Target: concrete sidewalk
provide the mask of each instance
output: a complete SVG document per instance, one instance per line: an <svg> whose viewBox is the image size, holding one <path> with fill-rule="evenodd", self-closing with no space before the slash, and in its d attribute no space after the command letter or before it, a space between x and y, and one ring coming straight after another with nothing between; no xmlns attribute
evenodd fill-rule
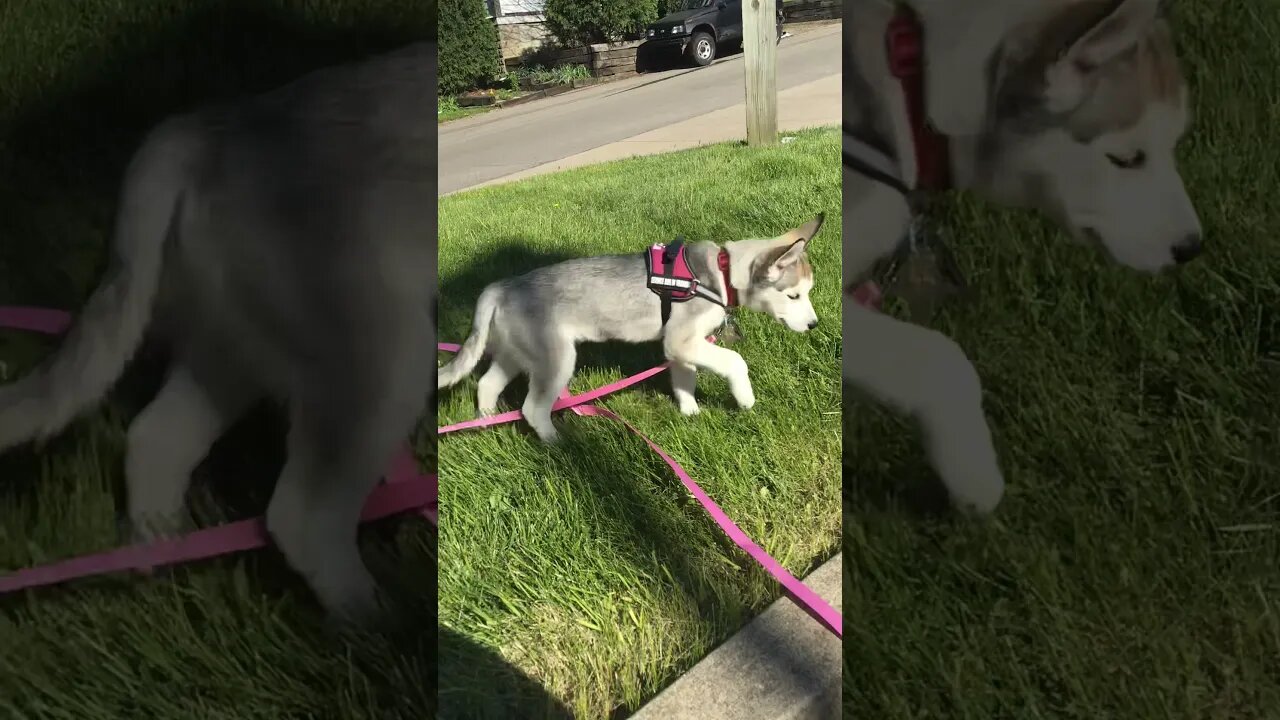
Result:
<svg viewBox="0 0 1280 720"><path fill-rule="evenodd" d="M842 668L842 641L784 596L632 716L630 720L837 720L840 716ZM807 586L836 608L842 608L842 554L837 554L803 580Z"/></svg>
<svg viewBox="0 0 1280 720"><path fill-rule="evenodd" d="M462 189L456 192L505 183L547 173L636 156L657 154L746 138L745 102L744 102L554 161ZM816 126L839 125L841 121L841 74L836 74L780 91L778 97L780 132L787 132Z"/></svg>

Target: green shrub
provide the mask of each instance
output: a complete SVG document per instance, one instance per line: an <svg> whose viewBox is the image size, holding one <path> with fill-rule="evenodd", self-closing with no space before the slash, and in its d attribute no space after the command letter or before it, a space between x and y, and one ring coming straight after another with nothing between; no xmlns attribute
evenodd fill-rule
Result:
<svg viewBox="0 0 1280 720"><path fill-rule="evenodd" d="M500 52L497 30L492 20L488 18L483 0L440 0L438 7L438 26L439 94L450 95L484 85L498 73L500 66Z"/></svg>
<svg viewBox="0 0 1280 720"><path fill-rule="evenodd" d="M653 0L546 0L544 11L549 31L561 42L567 45L592 44L619 40L630 34L639 32L650 22L658 18L658 3Z"/></svg>

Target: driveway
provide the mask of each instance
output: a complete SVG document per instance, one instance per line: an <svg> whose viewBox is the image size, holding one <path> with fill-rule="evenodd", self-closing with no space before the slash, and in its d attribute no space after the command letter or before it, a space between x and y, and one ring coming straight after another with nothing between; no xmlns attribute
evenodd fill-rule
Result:
<svg viewBox="0 0 1280 720"><path fill-rule="evenodd" d="M443 195L532 168L745 102L743 59L740 51L701 69L680 68L641 75L441 125L439 129L439 193ZM778 48L777 88L779 92L840 74L841 24L832 24L784 38Z"/></svg>

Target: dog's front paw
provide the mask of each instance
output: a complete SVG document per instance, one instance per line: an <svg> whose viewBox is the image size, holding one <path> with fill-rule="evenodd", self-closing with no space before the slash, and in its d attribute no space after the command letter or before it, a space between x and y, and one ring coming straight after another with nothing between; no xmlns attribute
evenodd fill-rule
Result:
<svg viewBox="0 0 1280 720"><path fill-rule="evenodd" d="M175 529L172 533L161 532L155 523L146 524L136 520L122 520L117 523L117 537L122 545L149 545L177 533ZM157 568L153 566L139 566L132 569L133 574L144 577L154 577L157 573Z"/></svg>
<svg viewBox="0 0 1280 720"><path fill-rule="evenodd" d="M1000 503L1004 493L1005 483L985 425L977 435L984 435L986 439L970 437L967 442L953 434L948 437L930 439L929 451L933 465L950 494L952 502L958 508L983 514L991 513Z"/></svg>
<svg viewBox="0 0 1280 720"><path fill-rule="evenodd" d="M169 512L161 513L156 512L150 513L135 512L131 514L129 520L119 526L121 538L127 544L146 545L177 538L191 529L190 520L182 514ZM150 574L149 567L145 573Z"/></svg>
<svg viewBox="0 0 1280 720"><path fill-rule="evenodd" d="M691 397L687 398L681 398L678 404L679 409L682 415L689 416L694 416L700 414L700 408L695 400Z"/></svg>
<svg viewBox="0 0 1280 720"><path fill-rule="evenodd" d="M749 410L753 408L756 402L754 395L749 394L744 398L738 398L738 405L741 410Z"/></svg>
<svg viewBox="0 0 1280 720"><path fill-rule="evenodd" d="M387 602L379 588L374 584L362 584L344 589L341 593L322 596L321 601L329 615L341 626L348 629L365 630L375 628L386 619Z"/></svg>

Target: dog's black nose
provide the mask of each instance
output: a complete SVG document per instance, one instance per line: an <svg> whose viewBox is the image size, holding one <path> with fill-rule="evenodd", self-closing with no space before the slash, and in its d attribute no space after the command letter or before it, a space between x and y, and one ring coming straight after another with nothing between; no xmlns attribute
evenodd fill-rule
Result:
<svg viewBox="0 0 1280 720"><path fill-rule="evenodd" d="M810 321L808 324L808 328L811 330L817 327L818 323L817 319Z"/></svg>
<svg viewBox="0 0 1280 720"><path fill-rule="evenodd" d="M1203 246L1200 234L1193 234L1188 236L1179 244L1174 246L1172 250L1172 254L1176 263L1180 265L1189 262L1199 256L1203 250Z"/></svg>

